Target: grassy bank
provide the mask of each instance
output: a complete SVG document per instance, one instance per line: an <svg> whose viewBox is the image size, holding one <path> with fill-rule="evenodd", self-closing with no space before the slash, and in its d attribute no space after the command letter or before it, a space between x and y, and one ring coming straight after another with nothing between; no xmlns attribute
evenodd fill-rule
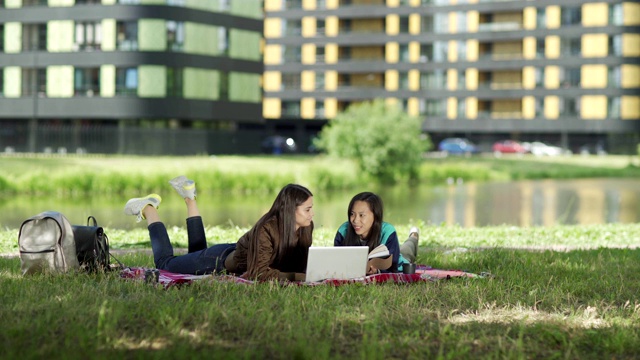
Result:
<svg viewBox="0 0 640 360"><path fill-rule="evenodd" d="M361 358L382 359L492 359L557 358L570 359L635 358L640 355L640 283L636 279L640 270L640 249L617 249L612 247L639 245L640 224L539 228L504 227L467 229L453 227L423 227L418 262L442 268L492 273L494 277L485 279L456 279L408 285L362 285L309 287L287 286L270 283L248 286L204 281L186 286L164 290L140 282L122 279L115 274L97 276L81 275L21 277L19 273L19 258L0 258L0 315L4 321L0 337L4 358L212 358L345 359ZM113 249L148 248L148 236L141 230L128 232L108 232ZM207 236L214 241L232 238L245 230L234 228L207 228ZM129 253L118 258L131 266L152 266L151 256L146 253ZM0 253L12 252L17 233L13 230L0 231ZM518 249L524 247L540 248L549 246L562 247L590 246L570 251L533 251ZM328 244L332 234L320 232L313 237L316 244ZM184 229L170 229L179 246L183 246ZM405 233L408 226L398 225L398 230Z"/></svg>
<svg viewBox="0 0 640 360"><path fill-rule="evenodd" d="M244 157L232 156L152 157L116 156L88 157L77 156L57 157L0 157L0 194L53 195L119 194L129 192L151 192L163 187L168 179L178 174L187 174L196 180L199 188L210 193L240 192L244 193L275 192L288 182L295 182L305 184L315 191L359 188L364 183L371 183L371 179L364 178L357 173L355 164L349 161L330 159L320 155L280 157L266 156ZM532 156L518 157L504 157L500 158L486 157L458 158L452 157L444 159L434 158L425 159L419 171L419 182L424 183L440 183L449 178L481 181L496 180L555 178L632 177L640 177L640 167L634 165L634 159L626 156L537 158Z"/></svg>

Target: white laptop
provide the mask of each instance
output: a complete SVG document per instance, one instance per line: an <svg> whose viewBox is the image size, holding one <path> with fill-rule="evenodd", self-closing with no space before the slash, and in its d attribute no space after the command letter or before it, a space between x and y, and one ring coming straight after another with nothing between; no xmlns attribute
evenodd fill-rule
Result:
<svg viewBox="0 0 640 360"><path fill-rule="evenodd" d="M369 250L367 246L348 246L326 247L312 247L309 248L306 273L305 282L311 282L320 281L326 279L338 279L343 280L364 277L366 274Z"/></svg>

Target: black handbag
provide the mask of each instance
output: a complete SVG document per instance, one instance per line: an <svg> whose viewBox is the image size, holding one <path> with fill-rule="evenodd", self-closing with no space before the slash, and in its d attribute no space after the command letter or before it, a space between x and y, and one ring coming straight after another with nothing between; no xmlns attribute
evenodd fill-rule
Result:
<svg viewBox="0 0 640 360"><path fill-rule="evenodd" d="M77 257L80 267L90 272L103 271L110 270L110 259L108 238L102 227L98 226L97 221L94 216L89 216L87 222L87 226L72 226L75 240Z"/></svg>

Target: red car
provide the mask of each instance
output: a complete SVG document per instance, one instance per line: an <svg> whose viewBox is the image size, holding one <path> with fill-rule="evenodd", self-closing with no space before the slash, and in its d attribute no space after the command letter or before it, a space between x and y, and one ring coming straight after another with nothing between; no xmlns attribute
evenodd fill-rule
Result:
<svg viewBox="0 0 640 360"><path fill-rule="evenodd" d="M493 143L492 150L495 153L513 153L522 154L526 152L525 148L518 142L513 140L504 140Z"/></svg>

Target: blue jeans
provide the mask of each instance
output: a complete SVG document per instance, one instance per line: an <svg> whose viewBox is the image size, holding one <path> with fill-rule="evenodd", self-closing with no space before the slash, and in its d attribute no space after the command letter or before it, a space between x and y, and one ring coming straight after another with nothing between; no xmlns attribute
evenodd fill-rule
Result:
<svg viewBox="0 0 640 360"><path fill-rule="evenodd" d="M154 257L154 261L156 268L169 271L175 273L200 275L205 274L221 272L225 270L224 263L228 255L235 250L237 244L218 244L207 248L204 228L201 216L191 217L186 219L188 238L188 253L183 255L175 256L165 225L161 222L152 223L148 227Z"/></svg>

